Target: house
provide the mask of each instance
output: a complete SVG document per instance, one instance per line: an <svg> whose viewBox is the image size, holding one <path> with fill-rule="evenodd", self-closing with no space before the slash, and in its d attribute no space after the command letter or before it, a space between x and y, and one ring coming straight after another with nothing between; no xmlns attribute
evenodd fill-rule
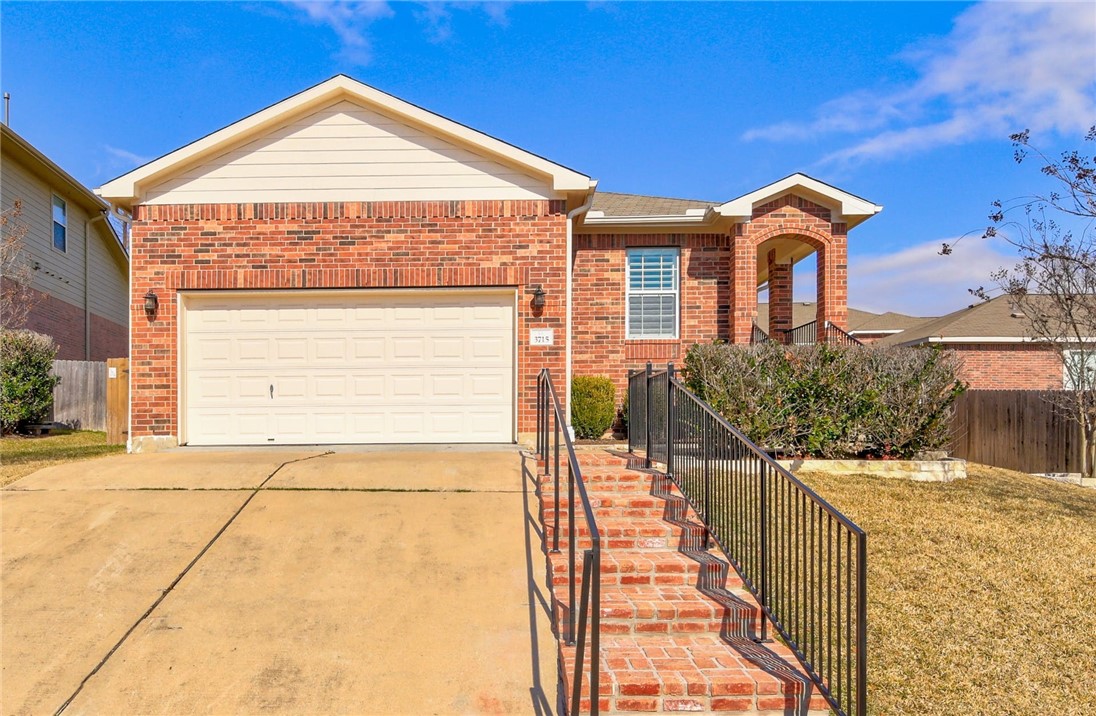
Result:
<svg viewBox="0 0 1096 716"><path fill-rule="evenodd" d="M30 269L26 304L29 308L21 327L51 336L59 347L57 359L98 361L128 355L128 257L108 219L109 204L81 184L4 123L0 125L0 203L7 214L20 207L8 227L25 229L21 250L24 264Z"/></svg>
<svg viewBox="0 0 1096 716"><path fill-rule="evenodd" d="M878 346L941 346L958 354L962 362L961 376L971 389L1005 389L1050 390L1064 388L1061 356L1053 347L1032 338L1031 323L1026 314L1006 294L988 301L977 303L880 340Z"/></svg>
<svg viewBox="0 0 1096 716"><path fill-rule="evenodd" d="M849 307L847 332L863 344L872 344L890 335L897 334L934 319L907 315L889 311L879 314ZM792 309L792 328L801 326L815 320L817 313L816 303L811 302L794 302ZM768 303L758 303L757 325L761 327L769 326L769 316Z"/></svg>
<svg viewBox="0 0 1096 716"><path fill-rule="evenodd" d="M121 176L96 190L102 198L132 214L131 449L165 445L317 443L511 442L534 433L537 374L548 367L563 392L574 374L608 374L623 388L628 370L652 361L681 360L690 344L717 338L748 343L757 311L757 286L769 282L774 325L791 327L792 264L817 252L817 318L847 325L847 233L882 207L800 173L728 201L697 201L601 192L589 177L340 74Z"/></svg>

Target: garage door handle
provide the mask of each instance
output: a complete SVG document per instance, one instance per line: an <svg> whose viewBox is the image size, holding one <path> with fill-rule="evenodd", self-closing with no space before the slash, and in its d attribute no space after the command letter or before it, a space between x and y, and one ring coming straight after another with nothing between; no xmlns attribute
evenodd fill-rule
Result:
<svg viewBox="0 0 1096 716"><path fill-rule="evenodd" d="M274 396L274 386L272 384L269 386L270 396L272 400Z"/></svg>

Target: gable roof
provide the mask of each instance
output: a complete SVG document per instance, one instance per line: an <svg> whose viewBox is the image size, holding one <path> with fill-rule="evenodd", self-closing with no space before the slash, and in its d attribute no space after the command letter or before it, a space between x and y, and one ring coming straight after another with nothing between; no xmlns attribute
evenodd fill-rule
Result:
<svg viewBox="0 0 1096 716"><path fill-rule="evenodd" d="M242 144L278 127L291 119L340 101L349 100L511 165L549 181L555 192L588 192L594 184L588 176L388 94L340 73L329 79L147 163L104 184L95 191L98 195L112 202L128 205L140 202L142 189L176 174L206 158L210 158Z"/></svg>
<svg viewBox="0 0 1096 716"><path fill-rule="evenodd" d="M1031 341L1031 322L1006 294L985 302L980 302L941 317L929 321L881 340L877 345L898 345L905 346L929 343L1010 343ZM1029 299L1038 298L1030 295Z"/></svg>
<svg viewBox="0 0 1096 716"><path fill-rule="evenodd" d="M719 215L731 217L739 221L751 219L754 207L791 192L801 195L822 206L826 206L837 214L833 220L847 222L849 229L881 211L883 207L801 173L794 173L782 179L715 207Z"/></svg>

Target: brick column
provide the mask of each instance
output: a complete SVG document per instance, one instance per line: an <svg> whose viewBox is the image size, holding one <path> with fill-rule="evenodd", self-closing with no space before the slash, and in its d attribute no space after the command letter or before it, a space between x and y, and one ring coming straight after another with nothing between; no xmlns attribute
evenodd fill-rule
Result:
<svg viewBox="0 0 1096 716"><path fill-rule="evenodd" d="M793 263L776 263L776 249L768 251L768 276L769 318L767 330L771 338L780 342L786 342L786 331L794 327L792 323L793 283Z"/></svg>
<svg viewBox="0 0 1096 716"><path fill-rule="evenodd" d="M817 318L819 329L819 338L823 337L822 327L825 321L846 330L848 325L847 290L847 238L845 224L833 224L832 240L817 252Z"/></svg>
<svg viewBox="0 0 1096 716"><path fill-rule="evenodd" d="M731 309L730 342L737 344L749 344L751 340L753 323L757 315L757 260L755 244L751 242L740 224L736 228L731 255L732 264L729 268L731 277Z"/></svg>

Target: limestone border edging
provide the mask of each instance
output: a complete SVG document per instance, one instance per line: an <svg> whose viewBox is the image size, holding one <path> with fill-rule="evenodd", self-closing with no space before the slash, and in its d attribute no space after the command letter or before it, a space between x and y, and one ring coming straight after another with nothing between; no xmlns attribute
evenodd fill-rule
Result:
<svg viewBox="0 0 1096 716"><path fill-rule="evenodd" d="M828 474L865 474L883 477L925 482L946 482L967 478L967 464L965 460L956 458L946 458L939 460L872 460L850 459L827 460L813 459L779 460L779 464L793 473L804 472L814 472Z"/></svg>

